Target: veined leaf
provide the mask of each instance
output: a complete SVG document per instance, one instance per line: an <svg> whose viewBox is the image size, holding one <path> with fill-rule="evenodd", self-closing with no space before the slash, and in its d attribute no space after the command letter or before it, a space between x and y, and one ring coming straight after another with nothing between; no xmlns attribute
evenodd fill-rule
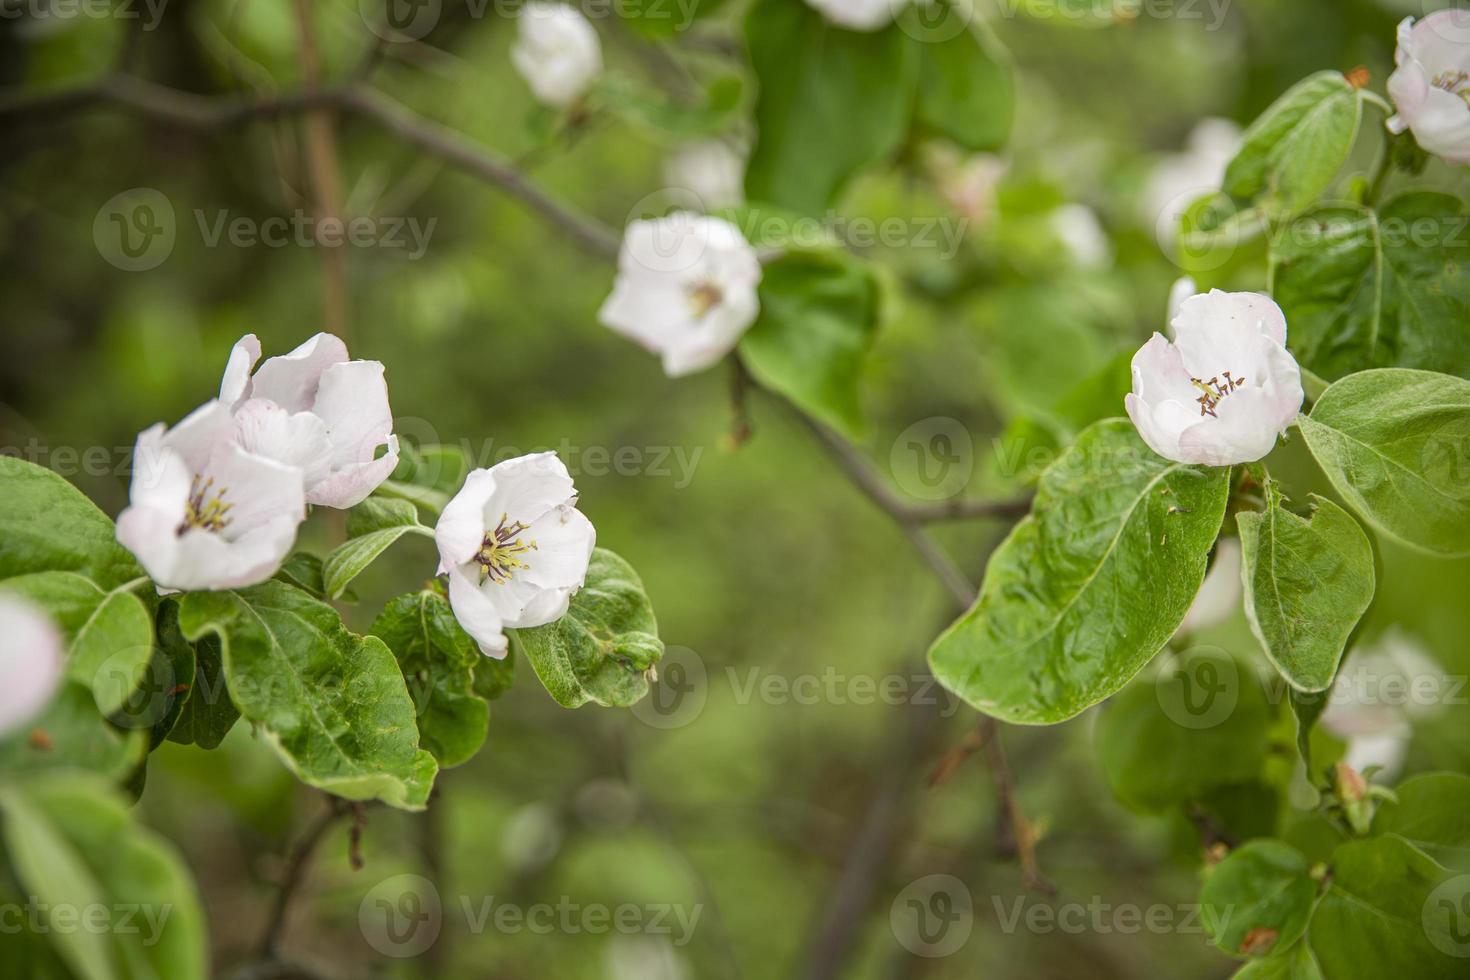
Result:
<svg viewBox="0 0 1470 980"><path fill-rule="evenodd" d="M1302 365L1331 381L1356 371L1378 367L1430 369L1470 378L1470 260L1470 212L1461 200L1441 193L1417 192L1396 197L1377 211L1354 205L1313 208L1277 232L1271 244L1270 291L1288 317L1290 347Z"/></svg>
<svg viewBox="0 0 1470 980"><path fill-rule="evenodd" d="M186 594L180 610L180 625L186 637L197 642L209 634L219 635L229 693L243 716L260 728L286 764L304 782L348 799L377 799L402 809L423 809L437 769L432 756L420 748L413 704L393 655L378 637L359 637L346 630L335 611L292 586L272 581L243 591Z"/></svg>
<svg viewBox="0 0 1470 980"><path fill-rule="evenodd" d="M1208 556L1224 517L1230 470L1189 466L1164 460L1147 449L1128 420L1114 419L1094 424L1042 475L1032 514L1021 522L991 558L977 604L938 638L929 653L930 665L941 682L978 710L1015 723L1050 724L1068 719L1123 687L1173 635L1203 582Z"/></svg>
<svg viewBox="0 0 1470 980"><path fill-rule="evenodd" d="M1470 776L1452 772L1438 772L1414 776L1395 787L1396 801L1384 801L1375 815L1373 829L1375 834L1393 833L1404 838L1444 866L1463 872L1470 872Z"/></svg>
<svg viewBox="0 0 1470 980"><path fill-rule="evenodd" d="M116 540L114 524L89 499L59 475L36 465L7 456L0 456L0 578L39 572L72 571L83 575L107 591L144 575L134 559Z"/></svg>
<svg viewBox="0 0 1470 980"><path fill-rule="evenodd" d="M576 707L589 701L606 706L629 706L648 694L647 670L661 658L663 649L652 607L638 575L626 561L607 549L597 548L593 552L584 587L573 598L568 614L552 624L513 631L515 639L547 691L563 707Z"/></svg>
<svg viewBox="0 0 1470 980"><path fill-rule="evenodd" d="M1340 495L1375 528L1419 550L1441 555L1470 555L1470 381L1442 374L1406 369L1377 369L1353 374L1331 385L1313 407L1311 414L1297 420L1308 446Z"/></svg>
<svg viewBox="0 0 1470 980"><path fill-rule="evenodd" d="M114 783L120 782L142 764L146 756L148 741L142 729L122 730L112 725L99 713L89 688L74 681L66 681L46 709L32 723L0 740L0 770L11 775L51 769L85 769L96 773Z"/></svg>
<svg viewBox="0 0 1470 980"><path fill-rule="evenodd" d="M368 498L350 511L347 528L349 539L331 552L323 562L323 582L327 597L335 599L341 596L353 580L396 541L410 532L432 537L432 530L419 523L416 507L406 500Z"/></svg>
<svg viewBox="0 0 1470 980"><path fill-rule="evenodd" d="M1361 96L1340 72L1322 71L1303 80L1281 96L1245 132L1243 146L1226 171L1222 189L1236 199L1261 205L1271 215L1292 215L1316 200L1331 184L1349 155L1362 118Z"/></svg>
<svg viewBox="0 0 1470 980"><path fill-rule="evenodd" d="M398 597L388 603L369 631L384 641L397 659L416 708L421 746L431 752L441 767L447 768L468 761L485 741L489 715L488 705L475 686L475 669L484 658L475 642L459 625L444 595L428 589ZM510 663L506 661L491 661L497 665Z"/></svg>
<svg viewBox="0 0 1470 980"><path fill-rule="evenodd" d="M1279 487L1269 479L1266 484L1267 504L1264 512L1241 512L1236 515L1242 548L1245 609L1252 630L1268 657L1292 687L1305 692L1325 691L1332 683L1352 631L1371 602L1375 585L1372 547L1361 527L1348 513L1329 500L1312 494L1313 515L1307 520L1286 509Z"/></svg>
<svg viewBox="0 0 1470 980"><path fill-rule="evenodd" d="M1265 839L1248 842L1231 852L1206 878L1201 894L1203 921L1218 947L1229 954L1242 957L1264 957L1288 948L1305 933L1315 900L1318 884L1311 876L1307 860L1295 849L1280 840Z"/></svg>

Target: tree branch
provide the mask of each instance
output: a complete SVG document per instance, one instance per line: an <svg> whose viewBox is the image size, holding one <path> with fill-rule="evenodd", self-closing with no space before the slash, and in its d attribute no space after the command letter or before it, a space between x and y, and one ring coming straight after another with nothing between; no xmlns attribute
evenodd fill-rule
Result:
<svg viewBox="0 0 1470 980"><path fill-rule="evenodd" d="M276 956L284 931L291 901L302 885L313 854L330 828L348 812L337 797L328 797L328 807L311 822L291 852L260 945L260 958L265 961L276 961Z"/></svg>

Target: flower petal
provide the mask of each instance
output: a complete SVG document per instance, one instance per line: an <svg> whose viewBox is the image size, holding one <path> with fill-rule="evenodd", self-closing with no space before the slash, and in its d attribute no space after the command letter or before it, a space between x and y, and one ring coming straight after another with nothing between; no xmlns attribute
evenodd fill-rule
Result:
<svg viewBox="0 0 1470 980"><path fill-rule="evenodd" d="M233 407L238 403L249 396L251 385L250 372L261 356L261 346L257 337L253 334L247 334L233 345L221 383L219 401L227 406Z"/></svg>
<svg viewBox="0 0 1470 980"><path fill-rule="evenodd" d="M37 717L52 698L64 675L64 649L62 636L57 626L45 612L29 600L17 595L0 592L0 736L22 729Z"/></svg>
<svg viewBox="0 0 1470 980"><path fill-rule="evenodd" d="M486 523L487 506L496 489L496 479L491 470L482 468L469 473L462 487L444 508L435 528L435 540L442 560L437 573L442 574L457 566L468 563L481 548L488 530Z"/></svg>
<svg viewBox="0 0 1470 980"><path fill-rule="evenodd" d="M503 631L503 621L488 595L469 577L469 573L464 567L449 568L449 600L453 611L460 624L477 643L484 654L496 659L502 659L507 655L508 643Z"/></svg>
<svg viewBox="0 0 1470 980"><path fill-rule="evenodd" d="M307 411L312 409L322 374L331 366L349 360L345 344L338 338L328 333L319 333L288 354L270 358L264 362L254 376L252 383L252 397L269 399L291 412Z"/></svg>

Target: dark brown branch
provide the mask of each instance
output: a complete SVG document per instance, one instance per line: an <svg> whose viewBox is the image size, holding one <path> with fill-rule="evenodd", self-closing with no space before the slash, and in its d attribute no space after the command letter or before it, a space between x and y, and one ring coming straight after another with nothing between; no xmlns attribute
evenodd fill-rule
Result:
<svg viewBox="0 0 1470 980"><path fill-rule="evenodd" d="M857 487L876 505L890 516L913 548L940 581L959 611L966 609L975 600L975 588L948 556L926 533L905 502L899 500L870 462L849 443L820 422L792 406L798 419L810 430Z"/></svg>
<svg viewBox="0 0 1470 980"><path fill-rule="evenodd" d="M330 828L349 811L337 797L328 797L328 807L310 823L288 858L283 875L260 946L261 960L274 961L283 935L291 902L304 882L306 872L315 851Z"/></svg>

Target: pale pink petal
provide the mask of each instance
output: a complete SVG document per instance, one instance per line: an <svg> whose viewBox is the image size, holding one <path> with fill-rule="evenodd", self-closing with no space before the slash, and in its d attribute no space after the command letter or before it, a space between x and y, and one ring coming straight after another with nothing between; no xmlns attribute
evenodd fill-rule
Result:
<svg viewBox="0 0 1470 980"><path fill-rule="evenodd" d="M331 334L319 333L288 354L270 358L264 362L254 376L252 383L252 396L269 399L291 412L307 411L312 409L322 374L331 366L349 360L345 343Z"/></svg>

